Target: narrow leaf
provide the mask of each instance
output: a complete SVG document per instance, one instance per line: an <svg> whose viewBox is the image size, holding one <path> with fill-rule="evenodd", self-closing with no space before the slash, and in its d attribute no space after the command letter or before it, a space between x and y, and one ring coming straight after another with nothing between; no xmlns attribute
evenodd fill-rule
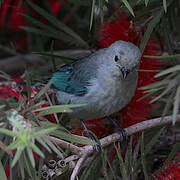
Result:
<svg viewBox="0 0 180 180"><path fill-rule="evenodd" d="M156 75L155 76L156 78L162 76L176 71L180 71L180 65L176 65L172 67L162 71Z"/></svg>
<svg viewBox="0 0 180 180"><path fill-rule="evenodd" d="M134 13L132 8L127 0L122 0L122 1L127 8L134 17L135 17Z"/></svg>
<svg viewBox="0 0 180 180"><path fill-rule="evenodd" d="M143 173L144 173L145 180L148 180L148 176L146 164L145 157L144 142L144 132L142 132L141 139L141 161L143 169Z"/></svg>
<svg viewBox="0 0 180 180"><path fill-rule="evenodd" d="M162 56L154 56L144 55L143 57L147 58L158 59L169 59L180 58L180 55L178 54L174 55Z"/></svg>
<svg viewBox="0 0 180 180"><path fill-rule="evenodd" d="M77 41L78 39L79 44L83 46L88 47L87 43L78 35L64 24L62 23L55 17L44 10L30 1L27 1L28 4L41 15L56 27L65 32L76 39Z"/></svg>
<svg viewBox="0 0 180 180"><path fill-rule="evenodd" d="M94 14L95 4L96 0L92 0L91 14L90 21L90 29L91 31L93 20Z"/></svg>
<svg viewBox="0 0 180 180"><path fill-rule="evenodd" d="M167 12L167 4L166 0L163 0L163 5L165 13Z"/></svg>
<svg viewBox="0 0 180 180"><path fill-rule="evenodd" d="M19 137L20 135L18 133L8 130L9 129L0 128L0 133L1 133L14 137Z"/></svg>
<svg viewBox="0 0 180 180"><path fill-rule="evenodd" d="M64 131L59 131L59 130L55 132L50 133L52 134L50 135L55 136L60 138L61 139L69 141L73 143L84 144L90 145L94 145L97 143L93 141L88 138L81 136L79 136L63 132Z"/></svg>
<svg viewBox="0 0 180 180"><path fill-rule="evenodd" d="M12 162L11 167L13 168L15 164L16 164L19 159L21 155L23 150L24 150L24 147L20 146L17 150Z"/></svg>
<svg viewBox="0 0 180 180"><path fill-rule="evenodd" d="M117 158L118 156L120 166L120 170L122 177L123 180L126 180L127 178L127 173L125 165L123 161L122 155L121 154L121 150L119 142L118 144L118 149L117 147L114 143L114 147L115 147L117 154Z"/></svg>
<svg viewBox="0 0 180 180"><path fill-rule="evenodd" d="M147 7L149 0L145 0L145 6Z"/></svg>
<svg viewBox="0 0 180 180"><path fill-rule="evenodd" d="M69 108L80 107L81 107L85 105L86 104L74 104L70 105L55 105L43 108L37 109L33 112L41 111L37 114L37 117L39 117L50 114L57 113L62 113L71 112L73 111Z"/></svg>
<svg viewBox="0 0 180 180"><path fill-rule="evenodd" d="M45 140L41 137L37 137L36 139L43 147L44 145L44 147L50 154L52 152L48 145L47 146L46 141L43 141Z"/></svg>
<svg viewBox="0 0 180 180"><path fill-rule="evenodd" d="M7 180L7 179L4 167L3 166L1 160L0 162L0 176L2 180Z"/></svg>
<svg viewBox="0 0 180 180"><path fill-rule="evenodd" d="M172 120L173 125L174 125L176 121L176 117L178 113L180 104L180 84L177 89L176 94L174 98L174 102L173 115L173 122Z"/></svg>
<svg viewBox="0 0 180 180"><path fill-rule="evenodd" d="M162 11L161 9L157 14L151 21L148 25L147 29L141 42L140 47L141 52L144 52L144 50L147 44L151 34L153 30L159 22L162 17L164 13L163 9Z"/></svg>
<svg viewBox="0 0 180 180"><path fill-rule="evenodd" d="M58 129L57 125L56 127L49 127L51 128L41 130L35 133L31 136L33 138L38 137L43 135L48 134L51 132L56 131L54 130Z"/></svg>
<svg viewBox="0 0 180 180"><path fill-rule="evenodd" d="M34 99L38 99L44 94L46 93L44 92L48 92L47 91L50 87L52 84L52 82L50 80L45 86L45 87L41 89L39 93L34 97Z"/></svg>
<svg viewBox="0 0 180 180"><path fill-rule="evenodd" d="M30 161L33 168L35 167L35 162L32 151L28 146L26 149L26 150Z"/></svg>
<svg viewBox="0 0 180 180"><path fill-rule="evenodd" d="M40 149L34 144L30 141L28 143L34 151L38 154L43 158L44 158L44 155Z"/></svg>

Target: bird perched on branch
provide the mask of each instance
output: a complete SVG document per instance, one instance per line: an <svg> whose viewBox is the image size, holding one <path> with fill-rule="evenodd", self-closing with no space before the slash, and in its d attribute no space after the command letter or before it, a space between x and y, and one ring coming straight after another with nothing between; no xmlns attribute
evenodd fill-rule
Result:
<svg viewBox="0 0 180 180"><path fill-rule="evenodd" d="M138 71L141 55L139 48L132 43L119 40L117 41L107 48L102 49L98 50L87 57L75 62L70 65L64 65L53 75L52 80L53 85L57 90L57 95L58 101L62 104L85 104L85 106L73 108L73 112L69 114L73 118L77 119L86 120L98 118L107 117L113 113L117 112L123 108L130 101L134 94L137 85L138 75Z"/></svg>

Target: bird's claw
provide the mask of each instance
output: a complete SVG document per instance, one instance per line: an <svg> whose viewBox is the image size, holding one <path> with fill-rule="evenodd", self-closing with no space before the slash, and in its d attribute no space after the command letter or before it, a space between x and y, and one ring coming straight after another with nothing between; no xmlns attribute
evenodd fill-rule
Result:
<svg viewBox="0 0 180 180"><path fill-rule="evenodd" d="M83 120L80 120L81 124L83 127L84 131L85 131L88 138L90 139L94 142L97 142L95 143L97 144L93 145L93 149L97 152L101 151L100 150L100 146L99 142L95 137L87 128Z"/></svg>
<svg viewBox="0 0 180 180"><path fill-rule="evenodd" d="M113 125L115 129L114 131L120 134L120 141L123 141L128 139L128 137L127 132L116 123L112 118L108 117L107 118Z"/></svg>
<svg viewBox="0 0 180 180"><path fill-rule="evenodd" d="M123 142L121 141L126 141L128 138L127 132L122 128L120 126L116 126L118 127L115 127L115 132L116 132L120 134L120 141Z"/></svg>

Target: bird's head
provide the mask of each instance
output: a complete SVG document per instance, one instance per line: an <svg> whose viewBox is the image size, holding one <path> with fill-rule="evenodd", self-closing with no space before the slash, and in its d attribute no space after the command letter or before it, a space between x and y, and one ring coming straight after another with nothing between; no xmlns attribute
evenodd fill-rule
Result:
<svg viewBox="0 0 180 180"><path fill-rule="evenodd" d="M130 73L137 70L139 67L139 65L141 57L141 53L138 47L133 44L132 43L119 40L120 41L117 41L107 48L108 58L109 56L108 60L111 59L111 68L113 69L114 75L121 76L125 79L128 75Z"/></svg>

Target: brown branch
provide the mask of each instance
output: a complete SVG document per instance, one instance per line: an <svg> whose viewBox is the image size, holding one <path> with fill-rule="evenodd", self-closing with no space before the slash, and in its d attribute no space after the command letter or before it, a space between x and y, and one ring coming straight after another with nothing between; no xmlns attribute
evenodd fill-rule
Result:
<svg viewBox="0 0 180 180"><path fill-rule="evenodd" d="M84 161L85 161L89 154L88 153L84 153L81 157L77 162L72 174L70 180L75 180L77 175L78 175L79 172Z"/></svg>
<svg viewBox="0 0 180 180"><path fill-rule="evenodd" d="M128 137L129 136L138 132L155 127L162 125L164 125L172 123L172 116L166 116L162 119L163 118L156 118L149 120L144 121L136 124L124 129L127 133ZM102 147L105 147L113 143L120 140L120 134L118 133L114 133L112 134L101 139L100 138L100 143ZM92 146L88 145L83 147L84 150L83 151L90 154L94 151L93 150ZM180 121L180 115L177 115L176 123Z"/></svg>
<svg viewBox="0 0 180 180"><path fill-rule="evenodd" d="M49 135L49 139L56 144L65 149L67 149L71 151L72 153L77 155L79 156L83 155L80 153L82 152L82 148L74 145L73 144L57 138L50 136Z"/></svg>
<svg viewBox="0 0 180 180"><path fill-rule="evenodd" d="M157 118L141 122L124 129L127 133L128 136L141 131L154 127L167 124L172 123L172 116L167 116L162 119L163 118ZM88 145L89 146L84 146L83 149L82 155L78 162L77 163L75 167L71 176L71 180L75 180L75 178L80 170L82 164L87 157L94 151L93 147ZM115 142L120 140L120 134L118 133L114 133L112 134L101 139L100 138L100 143L102 147L105 147ZM180 115L178 115L177 118L176 122L179 121L180 121Z"/></svg>
<svg viewBox="0 0 180 180"><path fill-rule="evenodd" d="M78 147L70 143L59 139L54 137L49 137L53 142L57 144L63 148L70 150L73 153L79 156L79 160L78 160L71 176L71 180L75 180L75 179L79 172L81 168L84 161L88 159L86 158L91 155L94 151L93 146L89 145L87 145L83 147ZM156 118L138 123L129 127L124 129L127 133L128 137L129 136L136 133L150 128L168 124L172 123L172 116L166 116L162 119L163 118ZM100 143L102 147L105 147L113 143L114 142L121 140L119 139L121 138L119 133L114 133L112 134L101 139L100 138ZM180 122L180 115L177 115L177 117L176 122ZM90 157L89 159L91 159Z"/></svg>

